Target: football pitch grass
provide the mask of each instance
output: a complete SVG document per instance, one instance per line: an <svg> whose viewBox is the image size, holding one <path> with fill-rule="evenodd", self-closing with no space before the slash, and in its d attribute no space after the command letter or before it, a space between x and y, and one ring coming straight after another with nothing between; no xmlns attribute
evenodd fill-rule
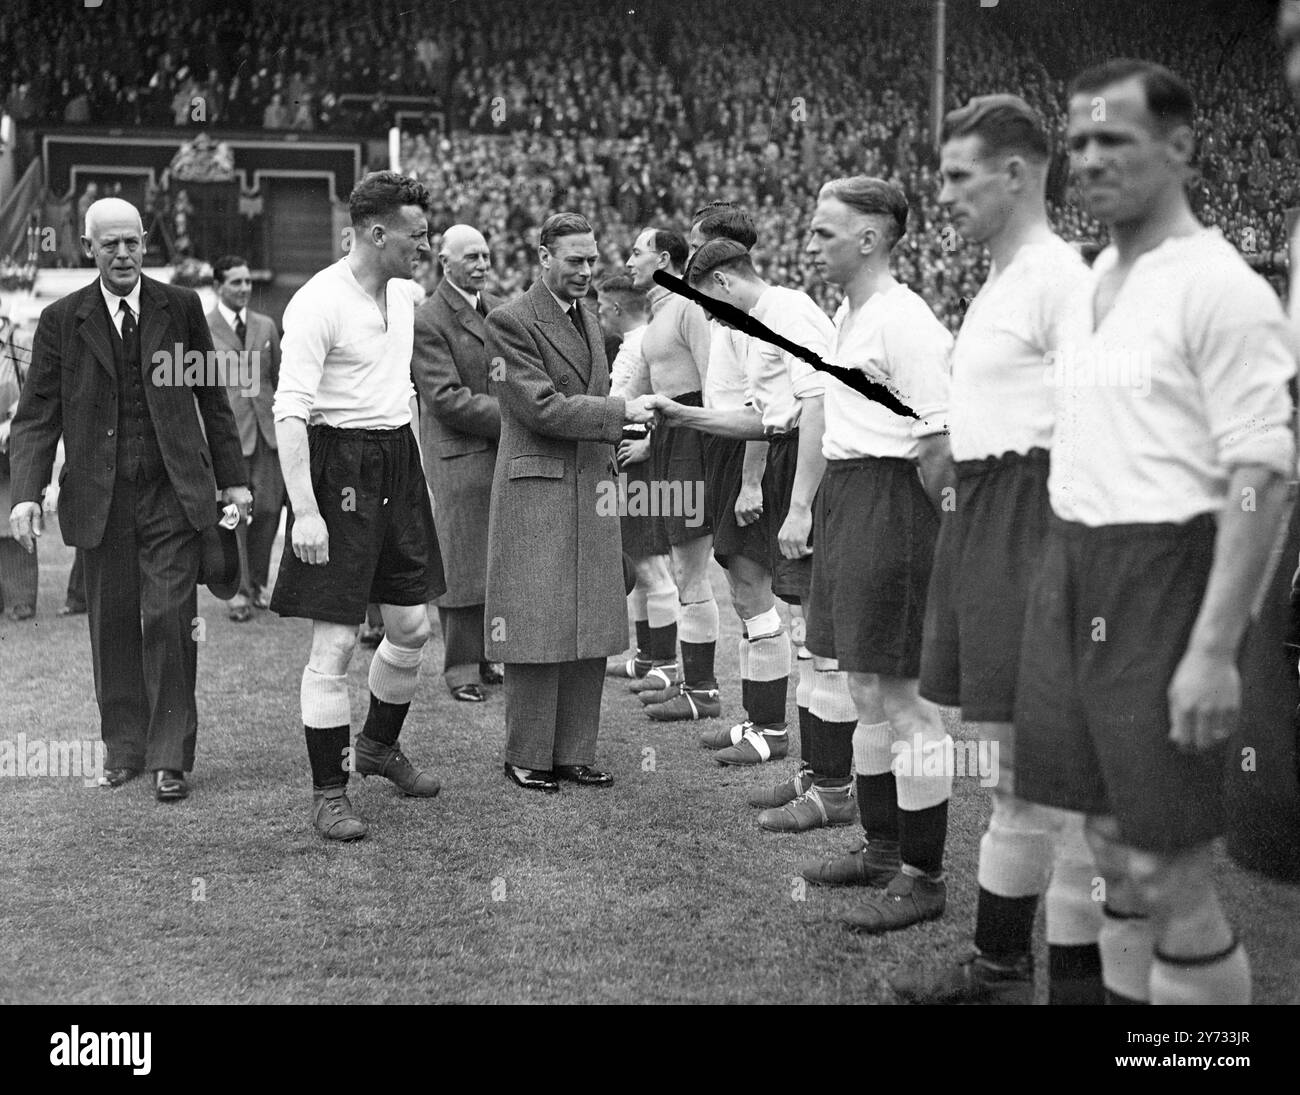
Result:
<svg viewBox="0 0 1300 1095"><path fill-rule="evenodd" d="M332 846L317 836L309 821L310 781L297 702L310 625L265 613L237 626L204 588L198 606L207 631L199 649L199 751L188 802L158 805L147 777L114 791L84 787L82 778L0 778L0 1003L885 1003L893 1000L886 977L900 969L936 969L968 947L973 925L977 847L988 815L987 795L974 775L956 779L950 815L947 912L941 920L875 939L849 934L834 919L869 891L803 887L797 864L854 845L858 827L793 834L763 833L744 799L749 790L795 771L793 758L749 769L721 768L698 744L699 732L720 722L654 724L620 680L606 682L598 762L618 779L610 789L569 786L553 797L516 789L502 775L503 697L497 688L483 705L453 702L441 683L441 640L432 640L401 743L418 766L430 765L444 784L436 800L403 799L385 780L352 778L349 793L372 827L363 842ZM35 621L0 620L0 740L61 741L99 737L86 617L57 618L72 556L52 522L41 542L41 595ZM1219 888L1251 957L1257 1003L1299 1002L1300 890L1244 872L1219 855ZM717 648L726 726L742 718L735 641L740 629L714 567L724 637ZM354 734L364 717L369 650L359 648L350 670ZM1040 1001L1047 966L1040 914L1036 939ZM790 726L796 727L793 680L789 694Z"/></svg>

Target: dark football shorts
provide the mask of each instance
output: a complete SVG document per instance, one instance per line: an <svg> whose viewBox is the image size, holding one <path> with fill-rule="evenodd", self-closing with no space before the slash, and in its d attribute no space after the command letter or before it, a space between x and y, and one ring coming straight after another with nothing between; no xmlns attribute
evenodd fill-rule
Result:
<svg viewBox="0 0 1300 1095"><path fill-rule="evenodd" d="M1007 453L1000 457L957 462L956 510L943 514L929 586L923 636L920 692L925 698L942 705L960 707L966 722L1010 722L1013 716L1022 633L1029 590L1039 565L1051 513L1047 490L1049 453L1038 447L1025 454Z"/></svg>
<svg viewBox="0 0 1300 1095"><path fill-rule="evenodd" d="M271 608L280 615L344 624L361 624L368 604L414 605L425 603L445 591L444 575L420 455L410 426L393 429L343 429L320 425L307 428L313 491L329 534L329 562L313 566L300 561L292 551L293 513L289 514L279 573L273 592Z"/></svg>
<svg viewBox="0 0 1300 1095"><path fill-rule="evenodd" d="M812 588L807 611L807 648L815 656L838 659L840 670L910 678L919 677L926 598L939 521L935 507L923 490L915 463L902 458L865 458L830 461L815 502Z"/></svg>
<svg viewBox="0 0 1300 1095"><path fill-rule="evenodd" d="M677 486L671 496L684 499L688 496L700 504L700 512L693 515L683 512L658 516L664 535L671 547L699 539L712 533L705 502L705 479L701 432L691 428L664 424L655 429L652 438L650 462L653 480ZM702 406L701 392L691 392L674 397L676 402L695 407Z"/></svg>
<svg viewBox="0 0 1300 1095"><path fill-rule="evenodd" d="M669 545L663 525L657 517L638 512L635 516L625 512L620 519L623 548L624 554L633 559L669 553ZM653 463L653 457L649 456L644 461L619 467L621 473L626 475L629 497L636 491L648 489Z"/></svg>
<svg viewBox="0 0 1300 1095"><path fill-rule="evenodd" d="M764 478L764 511L772 516L768 524L769 537L768 548L774 595L789 604L806 604L810 596L813 563L811 555L795 559L785 558L780 551L778 537L789 511L796 473L800 432L796 430L770 438ZM811 547L814 536L810 533L809 542Z"/></svg>
<svg viewBox="0 0 1300 1095"><path fill-rule="evenodd" d="M765 498L763 511L757 520L746 526L738 525L735 514L735 506L741 487L747 441L702 433L702 452L704 463L706 511L714 536L713 551L718 563L726 570L732 556L741 555L768 570L770 566L769 547L769 530L770 518Z"/></svg>
<svg viewBox="0 0 1300 1095"><path fill-rule="evenodd" d="M1185 524L1137 524L1090 527L1051 517L1041 565L1031 588L1019 666L1015 713L1017 795L1030 801L1090 814L1115 816L1123 843L1146 851L1173 852L1204 844L1224 831L1223 787L1226 743L1199 754L1182 753L1168 739L1170 724L1167 690L1186 649L1207 586L1213 558L1216 522L1208 513Z"/></svg>

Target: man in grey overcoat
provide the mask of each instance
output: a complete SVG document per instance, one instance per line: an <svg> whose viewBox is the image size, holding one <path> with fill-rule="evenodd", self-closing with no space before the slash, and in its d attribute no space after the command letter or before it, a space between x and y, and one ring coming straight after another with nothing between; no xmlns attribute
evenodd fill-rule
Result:
<svg viewBox="0 0 1300 1095"><path fill-rule="evenodd" d="M454 225L444 233L440 254L444 278L416 311L412 374L419 398L421 446L424 470L434 502L434 521L443 555L447 589L435 602L444 638L444 680L453 698L465 702L483 702L481 684L500 683L500 674L484 657L484 613L490 496L501 426L497 396L489 394L485 317L500 301L482 291L491 256L484 237L469 225Z"/></svg>
<svg viewBox="0 0 1300 1095"><path fill-rule="evenodd" d="M594 786L611 784L612 777L594 767L606 657L623 649L627 633L618 509L607 504L617 480L612 453L626 422L652 421L644 396L631 401L609 396L609 372L596 315L583 306L599 256L591 225L576 213L556 213L542 225L538 255L543 274L521 299L494 309L487 318L490 389L500 400L501 434L490 508L485 627L487 657L505 662L506 724L505 774L520 787L547 792L559 791L559 779Z"/></svg>

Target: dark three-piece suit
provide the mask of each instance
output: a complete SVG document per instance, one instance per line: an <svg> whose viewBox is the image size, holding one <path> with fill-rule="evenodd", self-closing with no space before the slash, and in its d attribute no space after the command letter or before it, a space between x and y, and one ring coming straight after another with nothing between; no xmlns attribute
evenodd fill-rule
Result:
<svg viewBox="0 0 1300 1095"><path fill-rule="evenodd" d="M169 368L177 348L208 355L213 345L198 295L142 276L138 323L120 336L109 314L98 280L45 308L36 329L31 369L12 428L13 502L39 502L50 476L59 436L64 436L66 460L61 476L60 523L65 543L83 550L95 683L108 768L140 768L188 771L193 767L197 720L195 701L196 643L205 633L195 607L201 531L219 519L218 489L245 484L245 469L235 420L224 388Z"/></svg>

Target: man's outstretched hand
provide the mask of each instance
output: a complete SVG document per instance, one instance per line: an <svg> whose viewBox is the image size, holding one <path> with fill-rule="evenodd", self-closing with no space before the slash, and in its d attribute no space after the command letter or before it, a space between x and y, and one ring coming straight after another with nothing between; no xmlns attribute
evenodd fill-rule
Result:
<svg viewBox="0 0 1300 1095"><path fill-rule="evenodd" d="M654 401L660 397L652 395L643 395L627 401L625 405L625 420L630 422L643 423L651 423L655 421L655 406Z"/></svg>

